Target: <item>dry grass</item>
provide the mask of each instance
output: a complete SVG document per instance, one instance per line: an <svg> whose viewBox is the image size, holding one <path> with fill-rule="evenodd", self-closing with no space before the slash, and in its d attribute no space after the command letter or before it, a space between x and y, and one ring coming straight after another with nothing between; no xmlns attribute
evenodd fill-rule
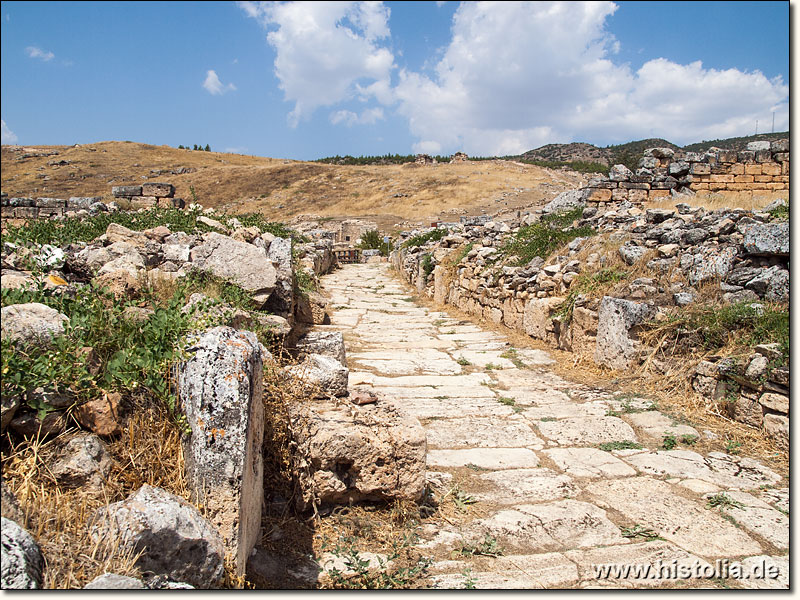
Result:
<svg viewBox="0 0 800 600"><path fill-rule="evenodd" d="M701 207L711 211L716 210L738 208L748 210L760 210L776 199L782 198L789 202L789 190L767 191L737 191L711 192L700 190L692 197L683 198L679 200L667 197L657 201L649 201L644 204L644 208L665 209L674 210L677 203L684 203L694 207Z"/></svg>
<svg viewBox="0 0 800 600"><path fill-rule="evenodd" d="M123 434L106 445L114 460L113 467L102 489L95 491L84 489L64 489L58 485L48 468L64 442L75 433L73 429L52 440L15 443L8 436L3 442L2 458L4 479L18 500L32 535L39 541L45 559L43 588L81 588L94 578L107 571L136 577L140 575L135 565L136 556L120 547L115 540L109 538L94 540L88 535L88 524L97 510L111 503L122 500L145 483L162 488L187 500L189 496L184 477L184 465L179 433L163 410L151 407L139 407L134 412Z"/></svg>
<svg viewBox="0 0 800 600"><path fill-rule="evenodd" d="M67 198L71 196L101 196L110 202L110 186L144 182L152 169L172 170L181 167L195 168L196 172L179 175L163 174L148 179L173 183L177 195L191 202L193 188L199 202L208 207L223 208L232 212L260 212L272 220L285 220L302 215L316 215L323 218L363 217L377 220L380 228L387 231L400 221L407 220L424 223L440 219L453 220L465 211L470 214L502 210L511 212L548 201L559 192L578 187L583 180L582 175L506 161L488 161L436 165L412 168L397 165L375 166L340 166L211 152L199 152L127 142L99 142L78 147L40 146L35 150L58 150L59 156L19 159L22 154L10 146L2 146L2 189L13 196L46 196ZM48 166L53 159L71 161L68 166ZM48 182L38 178L41 173L49 176Z"/></svg>

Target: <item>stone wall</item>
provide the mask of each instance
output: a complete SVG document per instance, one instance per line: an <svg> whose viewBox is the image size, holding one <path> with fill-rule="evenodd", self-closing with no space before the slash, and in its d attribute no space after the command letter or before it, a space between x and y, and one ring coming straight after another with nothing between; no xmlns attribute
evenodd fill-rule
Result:
<svg viewBox="0 0 800 600"><path fill-rule="evenodd" d="M456 225L445 238L421 247L401 248L390 256L395 269L421 292L441 304L450 304L471 315L517 330L562 350L573 351L602 366L624 370L638 367L653 349L643 347L638 335L642 325L670 308L689 305L714 288L723 303L771 301L789 303L789 222L774 221L768 213L723 209L712 212L678 203L677 210L651 209L643 211L629 203L616 210L601 212L590 206L578 224L589 225L596 231L605 233L626 266L640 265L640 276L624 279L611 296L596 298L574 292L573 283L584 273L595 273L609 263L608 250L586 251L587 238L577 238L547 261L537 257L521 267L504 258L500 250L508 238L523 224L519 222ZM744 421L741 410L732 417L767 429L767 419ZM661 371L675 365L654 363ZM746 398L750 388L744 385L742 393Z"/></svg>
<svg viewBox="0 0 800 600"><path fill-rule="evenodd" d="M635 173L622 165L613 166L608 177L601 175L591 179L584 191L584 198L588 205L600 208L626 201L636 205L682 195L692 195L698 192L739 192L762 193L789 192L789 139L770 142L764 141L750 142L745 151L726 150L712 148L703 153L688 152L680 155L670 148L654 148L646 150Z"/></svg>
<svg viewBox="0 0 800 600"><path fill-rule="evenodd" d="M183 199L174 197L175 189L173 185L169 183L155 182L150 182L140 185L112 186L112 195L118 199L127 200L130 204L130 208L135 209L156 207L169 208L173 207L178 208L182 208L186 205Z"/></svg>
<svg viewBox="0 0 800 600"><path fill-rule="evenodd" d="M80 211L93 212L102 212L119 209L114 203L105 204L100 197L72 197L68 199L48 198L20 198L16 197L10 198L4 193L1 200L2 206L2 218L9 218L32 219L71 216L76 214Z"/></svg>

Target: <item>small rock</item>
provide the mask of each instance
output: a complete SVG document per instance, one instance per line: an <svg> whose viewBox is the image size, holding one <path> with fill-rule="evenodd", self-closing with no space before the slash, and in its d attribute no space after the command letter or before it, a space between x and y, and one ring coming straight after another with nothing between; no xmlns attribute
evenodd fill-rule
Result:
<svg viewBox="0 0 800 600"><path fill-rule="evenodd" d="M86 585L83 589L147 589L147 586L141 580L131 577L120 575L113 573L104 573L94 579Z"/></svg>
<svg viewBox="0 0 800 600"><path fill-rule="evenodd" d="M15 521L2 517L0 524L2 539L2 555L0 577L0 581L2 589L37 589L41 587L44 562L40 548L30 533L18 525Z"/></svg>
<svg viewBox="0 0 800 600"><path fill-rule="evenodd" d="M101 436L110 436L120 433L122 429L120 418L120 403L122 398L120 394L116 392L104 393L103 397L89 401L77 407L75 411L75 416L81 426Z"/></svg>
<svg viewBox="0 0 800 600"><path fill-rule="evenodd" d="M62 449L62 457L51 467L51 471L60 485L70 488L81 487L96 488L102 486L112 466L112 459L99 438L91 433L74 437Z"/></svg>

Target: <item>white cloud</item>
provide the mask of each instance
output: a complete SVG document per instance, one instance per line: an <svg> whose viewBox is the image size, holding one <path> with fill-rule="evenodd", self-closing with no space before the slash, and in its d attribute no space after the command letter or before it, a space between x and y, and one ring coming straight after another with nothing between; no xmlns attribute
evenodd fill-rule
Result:
<svg viewBox="0 0 800 600"><path fill-rule="evenodd" d="M30 46L26 48L26 52L30 58L34 58L39 59L45 62L52 60L55 56L54 52L45 51L38 47L34 46Z"/></svg>
<svg viewBox="0 0 800 600"><path fill-rule="evenodd" d="M206 79L202 85L211 95L222 95L229 91L234 91L237 89L234 84L230 83L223 85L214 70L208 70Z"/></svg>
<svg viewBox="0 0 800 600"><path fill-rule="evenodd" d="M768 119L776 107L776 127L788 128L788 87L779 79L770 81L759 72L704 69L700 61L683 66L662 58L647 61L638 71L611 61L620 44L606 29L606 19L618 9L612 2L579 3L575 2L470 2L461 4L453 18L452 38L432 76L402 70L394 93L399 102L399 112L407 118L411 132L421 140L416 147L433 148L436 142L443 148L485 154L508 154L524 151L546 143L586 139L623 141L656 135L680 143L751 132L756 118Z"/></svg>
<svg viewBox="0 0 800 600"><path fill-rule="evenodd" d="M4 120L0 119L0 143L7 144L15 144L18 140L18 136L11 131Z"/></svg>
<svg viewBox="0 0 800 600"><path fill-rule="evenodd" d="M290 125L294 127L302 120L309 118L317 108L334 105L353 98L364 100L375 97L384 104L392 101L390 74L394 66L394 56L389 49L380 45L380 40L389 37L388 19L390 10L380 2L238 2L243 11L269 29L267 40L276 52L274 71L286 100L295 104L288 117Z"/></svg>
<svg viewBox="0 0 800 600"><path fill-rule="evenodd" d="M383 109L379 107L364 110L360 116L354 112L347 110L341 110L333 112L328 116L330 121L333 125L344 124L349 127L358 124L366 125L367 124L373 124L385 118Z"/></svg>

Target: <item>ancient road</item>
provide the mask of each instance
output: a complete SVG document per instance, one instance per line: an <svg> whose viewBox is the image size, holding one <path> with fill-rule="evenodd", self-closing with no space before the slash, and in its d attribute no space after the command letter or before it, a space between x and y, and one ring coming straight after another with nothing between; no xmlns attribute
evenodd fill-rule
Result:
<svg viewBox="0 0 800 600"><path fill-rule="evenodd" d="M716 452L704 456L687 449L661 450L663 435L692 436L699 432L656 411L647 398L621 398L559 377L547 367L553 361L544 351L513 349L502 336L417 305L386 264L349 265L323 278L323 287L331 294L332 324L324 328L344 332L351 385L368 385L420 419L427 432L429 482L459 494L460 499L477 500L474 520L462 525L423 528L422 548L440 559L431 568L436 587L461 589L468 581L479 588L675 587L788 587L789 509L787 482L755 460ZM603 564L624 568L652 565L650 573L597 572ZM478 550L469 558L450 553L464 547ZM732 577L749 577L720 581L726 564ZM492 548L503 548L502 557L486 557Z"/></svg>

